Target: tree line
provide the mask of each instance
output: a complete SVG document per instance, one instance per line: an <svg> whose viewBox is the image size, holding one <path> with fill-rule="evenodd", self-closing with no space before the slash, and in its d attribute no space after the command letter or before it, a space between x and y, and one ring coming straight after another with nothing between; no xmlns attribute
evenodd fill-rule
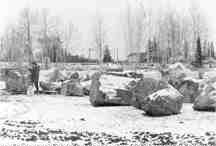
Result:
<svg viewBox="0 0 216 146"><path fill-rule="evenodd" d="M201 58L214 57L214 42L209 40L209 26L206 18L201 9L195 1L191 1L191 5L184 11L178 11L177 9L167 6L166 8L162 7L155 10L149 7L145 7L145 3L142 1L137 1L134 7L132 7L131 1L128 0L126 12L124 18L125 29L124 27L125 35L125 45L127 49L128 54L133 51L138 52L147 52L148 56L148 62L168 63L179 60L189 61L193 61L197 60L197 56L201 56Z"/></svg>
<svg viewBox="0 0 216 146"><path fill-rule="evenodd" d="M203 14L201 9L193 0L190 7L184 11L178 11L174 8L167 6L165 9L164 7L153 9L156 6L146 7L145 2L140 0L134 1L126 0L126 7L119 19L120 20L119 24L122 28L122 33L124 37L124 45L126 56L133 52L147 52L148 62L169 63L178 60L192 61L197 59L197 56L201 56L201 59L211 57L215 57L214 50L214 42L209 41L209 35L208 24L206 18ZM30 61L36 59L43 62L44 58L49 58L51 62L89 61L96 61L93 59L87 58L76 55L73 54L73 50L76 50L76 43L83 38L82 37L77 26L71 21L62 22L62 17L51 15L49 9L45 9L33 10L29 8L24 8L21 12L15 24L8 25L1 39L1 48L2 52L0 60L11 61ZM113 61L110 53L110 49L106 47L108 37L113 37L107 35L108 30L106 28L105 18L101 12L97 11L92 30L93 46L88 47L96 49L97 61L102 62ZM200 45L200 50L196 48Z"/></svg>

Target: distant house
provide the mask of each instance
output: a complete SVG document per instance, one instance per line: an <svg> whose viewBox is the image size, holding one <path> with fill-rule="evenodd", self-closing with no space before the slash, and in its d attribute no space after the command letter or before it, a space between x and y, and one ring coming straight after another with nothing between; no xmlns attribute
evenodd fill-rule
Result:
<svg viewBox="0 0 216 146"><path fill-rule="evenodd" d="M130 53L127 57L128 62L133 63L138 63L147 62L147 53L145 52L133 52L135 53Z"/></svg>

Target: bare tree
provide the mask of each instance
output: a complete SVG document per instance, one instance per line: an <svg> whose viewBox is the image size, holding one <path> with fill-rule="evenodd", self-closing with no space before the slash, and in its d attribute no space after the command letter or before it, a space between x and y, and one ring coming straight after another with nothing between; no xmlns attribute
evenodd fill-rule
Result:
<svg viewBox="0 0 216 146"><path fill-rule="evenodd" d="M139 52L145 48L145 44L147 44L147 42L144 42L148 40L146 38L147 34L147 26L150 24L147 24L146 15L147 15L142 1L136 1L135 6L135 8L132 7L130 2L127 0L126 7L124 31L125 37L125 43L127 55L132 52Z"/></svg>
<svg viewBox="0 0 216 146"><path fill-rule="evenodd" d="M137 10L136 13L136 19L135 26L134 26L136 30L135 33L134 40L135 38L134 43L135 41L135 46L134 50L135 48L137 49L136 52L140 52L143 47L144 49L144 43L143 41L145 30L146 29L145 26L146 13L142 2L138 2L138 8L135 10Z"/></svg>
<svg viewBox="0 0 216 146"><path fill-rule="evenodd" d="M23 30L25 34L25 40L26 48L25 52L26 52L28 56L27 55L28 61L32 61L33 59L32 43L31 30L31 12L30 8L24 8L21 13L21 17L20 18L21 24L23 28Z"/></svg>
<svg viewBox="0 0 216 146"><path fill-rule="evenodd" d="M188 54L189 50L188 41L186 39L184 42L184 57L187 61L188 57Z"/></svg>
<svg viewBox="0 0 216 146"><path fill-rule="evenodd" d="M192 35L193 33L192 42L191 40L192 44L193 45L191 45L193 50L190 50L193 51L194 49L194 53L196 49L197 39L199 37L201 37L203 39L208 39L208 33L207 24L205 18L202 14L201 9L197 2L194 0L193 0L191 4L191 6L189 10L190 15L191 19ZM197 54L193 55L195 56Z"/></svg>
<svg viewBox="0 0 216 146"><path fill-rule="evenodd" d="M48 25L49 21L48 23L49 19L48 21L49 14L48 9L42 9L42 38L40 38L40 42L42 46L43 50L42 49L43 54L43 58L46 58L47 56L48 53L49 55L49 49L50 51L49 46L49 40L48 33L49 27Z"/></svg>
<svg viewBox="0 0 216 146"><path fill-rule="evenodd" d="M123 26L125 26L124 31L125 42L126 50L125 50L127 55L129 55L129 52L130 54L132 48L134 48L133 43L133 35L134 29L132 21L132 9L130 5L129 0L127 0L126 14L125 19L126 17L125 21L126 19L125 23L127 24Z"/></svg>
<svg viewBox="0 0 216 146"><path fill-rule="evenodd" d="M103 17L98 13L97 14L94 26L94 41L97 49L99 62L102 63L103 52L103 48L105 43L105 29Z"/></svg>

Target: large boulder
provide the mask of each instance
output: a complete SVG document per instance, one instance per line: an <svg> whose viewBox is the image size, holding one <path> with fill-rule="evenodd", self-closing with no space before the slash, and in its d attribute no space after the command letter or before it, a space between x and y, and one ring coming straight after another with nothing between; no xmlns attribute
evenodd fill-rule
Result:
<svg viewBox="0 0 216 146"><path fill-rule="evenodd" d="M186 103L193 103L198 95L199 95L199 87L200 81L195 79L187 79L183 81L182 82L180 86L179 86L178 90L184 97L184 98L183 102Z"/></svg>
<svg viewBox="0 0 216 146"><path fill-rule="evenodd" d="M114 72L112 71L117 72L122 72L123 71L123 67L120 65L109 63L107 64L103 64L106 66L104 66L107 72Z"/></svg>
<svg viewBox="0 0 216 146"><path fill-rule="evenodd" d="M45 70L41 70L40 73L39 81L47 82L51 83L52 82L57 82L66 80L68 77L64 71L60 70L57 68L51 68L53 69Z"/></svg>
<svg viewBox="0 0 216 146"><path fill-rule="evenodd" d="M175 72L177 73L173 73L169 75L168 79L168 83L177 89L179 89L183 82L184 82L184 78L186 77L185 73L181 72Z"/></svg>
<svg viewBox="0 0 216 146"><path fill-rule="evenodd" d="M59 93L61 89L62 83L58 82L46 82L40 81L39 86L40 84L40 88L43 90L41 91L48 92L55 92Z"/></svg>
<svg viewBox="0 0 216 146"><path fill-rule="evenodd" d="M121 97L126 105L129 104L127 105L131 105L132 101L132 94L131 90L120 89L116 89L116 97Z"/></svg>
<svg viewBox="0 0 216 146"><path fill-rule="evenodd" d="M149 95L161 89L167 88L168 87L168 83L164 81L160 80L156 80L151 78L144 78L140 80L135 84L137 85L131 89L132 91L132 96L133 94L132 101L132 105L135 106L135 107L140 109L143 102L144 101L145 101L148 96Z"/></svg>
<svg viewBox="0 0 216 146"><path fill-rule="evenodd" d="M107 75L99 73L95 73L92 77L91 85L90 90L90 101L94 106L105 105L130 105L131 103L132 95L128 89L127 86L130 82L134 80L135 79L130 78L115 76L111 75Z"/></svg>
<svg viewBox="0 0 216 146"><path fill-rule="evenodd" d="M197 71L193 71L181 63L174 63L176 64L172 64L168 66L169 67L165 69L161 69L161 71L164 79L165 78L169 83L170 84L177 89L179 89L182 84L182 83L184 80L184 79L189 77L191 78L198 79L199 77L199 72Z"/></svg>
<svg viewBox="0 0 216 146"><path fill-rule="evenodd" d="M62 85L61 92L62 95L71 96L84 96L84 90L81 85L80 82L76 81L66 81L68 82L64 82Z"/></svg>
<svg viewBox="0 0 216 146"><path fill-rule="evenodd" d="M210 84L206 84L202 86L200 90L201 90L199 95L195 100L193 107L194 110L207 111L216 111L216 89Z"/></svg>
<svg viewBox="0 0 216 146"><path fill-rule="evenodd" d="M2 74L4 75L2 75L6 85L6 90L10 92L15 94L18 93L26 93L27 91L28 86L31 84L30 75L30 73L26 70L22 69L8 68L7 69L3 69Z"/></svg>
<svg viewBox="0 0 216 146"><path fill-rule="evenodd" d="M162 116L175 114L179 114L181 110L183 103L183 97L176 89L171 86L170 87L163 89L159 90L148 96L147 97L141 104L141 109L145 111L147 115L154 116Z"/></svg>

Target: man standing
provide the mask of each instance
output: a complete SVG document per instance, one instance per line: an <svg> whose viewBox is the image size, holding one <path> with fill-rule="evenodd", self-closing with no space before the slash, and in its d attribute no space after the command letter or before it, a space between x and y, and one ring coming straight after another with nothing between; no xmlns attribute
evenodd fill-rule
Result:
<svg viewBox="0 0 216 146"><path fill-rule="evenodd" d="M32 65L30 69L29 70L31 74L31 81L33 85L34 85L36 89L36 92L38 95L39 91L39 82L38 84L39 78L40 67L36 62L32 62L32 64L30 65Z"/></svg>

